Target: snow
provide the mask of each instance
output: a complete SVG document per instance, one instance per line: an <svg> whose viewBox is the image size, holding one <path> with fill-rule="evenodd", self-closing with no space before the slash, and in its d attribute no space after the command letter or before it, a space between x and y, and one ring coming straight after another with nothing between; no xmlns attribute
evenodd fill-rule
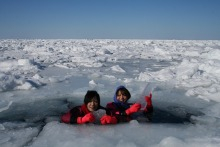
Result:
<svg viewBox="0 0 220 147"><path fill-rule="evenodd" d="M0 147L18 147L22 146L33 147L67 147L71 146L92 147L102 146L117 147L137 147L147 146L158 147L167 146L171 147L182 146L210 146L215 147L220 146L220 132L219 128L220 124L220 85L220 41L216 40L97 40L42 40L0 40ZM141 123L136 120L126 123L114 125L108 125L104 126L97 124L71 125L60 123L59 117L70 108L77 105L82 104L84 96L87 90L97 90L101 97L101 103L104 107L107 102L112 102L115 88L120 85L124 85L128 88L132 95L131 102L139 102L144 104L143 96L153 91L153 103L155 111L153 123Z"/></svg>

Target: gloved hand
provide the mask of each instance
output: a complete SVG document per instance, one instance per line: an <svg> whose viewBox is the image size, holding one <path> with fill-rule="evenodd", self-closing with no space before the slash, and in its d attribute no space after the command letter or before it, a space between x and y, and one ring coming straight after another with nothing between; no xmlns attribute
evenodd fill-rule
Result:
<svg viewBox="0 0 220 147"><path fill-rule="evenodd" d="M145 100L147 103L148 108L150 106L152 106L152 93L149 94L151 95L145 96Z"/></svg>
<svg viewBox="0 0 220 147"><path fill-rule="evenodd" d="M147 104L144 110L144 113L152 113L153 111L152 98L152 93L149 94L151 95L145 96L145 100L147 103Z"/></svg>
<svg viewBox="0 0 220 147"><path fill-rule="evenodd" d="M86 114L84 117L78 117L77 120L78 125L79 124L83 124L88 122L92 122L91 123L95 121L95 118L93 114L91 113Z"/></svg>
<svg viewBox="0 0 220 147"><path fill-rule="evenodd" d="M140 110L141 108L141 104L140 103L136 103L134 104L124 112L128 115L132 115L131 114L136 112Z"/></svg>
<svg viewBox="0 0 220 147"><path fill-rule="evenodd" d="M117 121L116 117L107 115L104 115L100 120L100 121L102 125L109 124L116 124L117 122Z"/></svg>

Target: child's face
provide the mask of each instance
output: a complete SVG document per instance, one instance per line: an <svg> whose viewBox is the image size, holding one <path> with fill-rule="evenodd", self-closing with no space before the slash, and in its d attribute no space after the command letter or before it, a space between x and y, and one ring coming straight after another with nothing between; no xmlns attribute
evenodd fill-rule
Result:
<svg viewBox="0 0 220 147"><path fill-rule="evenodd" d="M124 93L121 93L123 92L119 90L117 94L117 100L124 103L125 102L129 99L128 98Z"/></svg>
<svg viewBox="0 0 220 147"><path fill-rule="evenodd" d="M96 111L98 107L98 101L96 97L92 98L92 99L87 105L87 109L91 112Z"/></svg>

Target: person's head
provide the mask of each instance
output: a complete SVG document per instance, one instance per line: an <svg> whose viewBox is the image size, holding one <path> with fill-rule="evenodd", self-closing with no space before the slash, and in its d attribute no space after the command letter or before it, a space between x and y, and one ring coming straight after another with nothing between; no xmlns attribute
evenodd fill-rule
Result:
<svg viewBox="0 0 220 147"><path fill-rule="evenodd" d="M121 103L126 103L130 98L131 97L130 92L123 86L122 86L118 87L118 89L116 91L116 100Z"/></svg>
<svg viewBox="0 0 220 147"><path fill-rule="evenodd" d="M87 107L87 108L90 112L95 111L97 110L100 105L100 97L98 93L96 92L98 91L89 91L91 90L87 91L87 92L84 98L84 103Z"/></svg>

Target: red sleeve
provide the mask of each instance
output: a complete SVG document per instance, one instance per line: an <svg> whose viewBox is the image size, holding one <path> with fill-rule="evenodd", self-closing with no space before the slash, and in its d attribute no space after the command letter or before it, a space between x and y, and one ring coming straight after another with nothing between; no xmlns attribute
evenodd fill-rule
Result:
<svg viewBox="0 0 220 147"><path fill-rule="evenodd" d="M83 111L81 110L81 106L77 106L75 107L63 115L61 117L61 122L70 124L74 124L77 123L77 118L80 117L84 116L85 115Z"/></svg>
<svg viewBox="0 0 220 147"><path fill-rule="evenodd" d="M70 123L71 115L70 111L61 116L61 122L66 123Z"/></svg>

